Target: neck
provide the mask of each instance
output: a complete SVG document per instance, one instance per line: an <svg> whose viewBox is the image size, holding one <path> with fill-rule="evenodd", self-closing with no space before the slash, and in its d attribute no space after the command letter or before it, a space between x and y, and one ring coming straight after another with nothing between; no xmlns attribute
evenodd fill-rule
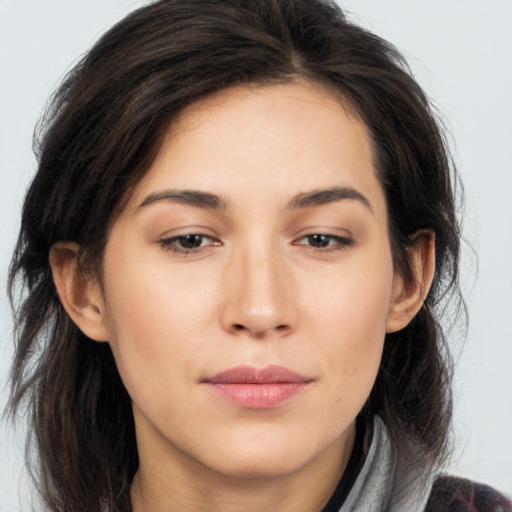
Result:
<svg viewBox="0 0 512 512"><path fill-rule="evenodd" d="M174 460L167 467L155 466L150 458L140 457L140 466L131 486L131 496L133 512L219 512L260 512L266 510L285 512L321 512L335 489L346 468L355 439L355 428L353 424L348 433L329 446L314 459L292 473L275 476L237 476L221 474L187 459L183 454L174 454Z"/></svg>

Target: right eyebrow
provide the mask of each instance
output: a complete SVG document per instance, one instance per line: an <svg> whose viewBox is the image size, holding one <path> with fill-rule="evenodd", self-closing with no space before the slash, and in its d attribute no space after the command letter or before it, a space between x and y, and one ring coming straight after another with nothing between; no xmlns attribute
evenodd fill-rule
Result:
<svg viewBox="0 0 512 512"><path fill-rule="evenodd" d="M228 206L227 202L219 196L211 193L193 190L164 190L162 191L154 192L148 195L137 208L137 211L157 202L166 201L179 203L204 209L217 210L222 211L226 210Z"/></svg>
<svg viewBox="0 0 512 512"><path fill-rule="evenodd" d="M294 197L288 204L288 209L298 209L318 206L344 200L354 200L365 206L372 214L374 212L368 199L361 193L351 186L335 186L327 189L319 189L304 193L301 193Z"/></svg>

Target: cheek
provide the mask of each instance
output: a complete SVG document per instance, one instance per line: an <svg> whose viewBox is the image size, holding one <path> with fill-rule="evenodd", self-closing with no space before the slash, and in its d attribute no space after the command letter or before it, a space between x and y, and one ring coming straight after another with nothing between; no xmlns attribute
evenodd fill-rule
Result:
<svg viewBox="0 0 512 512"><path fill-rule="evenodd" d="M308 311L308 317L313 321L318 320L316 328L324 330L330 329L348 343L362 346L371 344L376 337L380 340L385 334L387 318L391 303L393 288L393 274L391 258L384 256L380 261L373 259L366 263L363 259L356 265L350 265L333 269L330 273L322 276L320 280L315 276L315 283L306 283L302 292L304 303L304 309Z"/></svg>
<svg viewBox="0 0 512 512"><path fill-rule="evenodd" d="M383 263L374 265L374 270L360 272L352 267L345 272L338 272L328 280L329 286L324 293L318 293L308 301L311 323L311 332L316 334L318 342L316 350L322 352L324 363L327 367L326 373L332 377L329 385L333 401L340 412L349 408L358 411L364 404L373 386L380 364L386 331L386 322L391 301L393 280L391 257Z"/></svg>
<svg viewBox="0 0 512 512"><path fill-rule="evenodd" d="M212 280L208 281L189 275L184 271L170 275L166 267L152 265L150 261L142 261L133 256L137 251L130 251L130 257L116 259L116 264L108 268L108 286L105 294L106 314L111 346L124 384L135 402L147 403L158 398L165 388L178 390L206 355L203 344L207 329L215 323L215 286Z"/></svg>

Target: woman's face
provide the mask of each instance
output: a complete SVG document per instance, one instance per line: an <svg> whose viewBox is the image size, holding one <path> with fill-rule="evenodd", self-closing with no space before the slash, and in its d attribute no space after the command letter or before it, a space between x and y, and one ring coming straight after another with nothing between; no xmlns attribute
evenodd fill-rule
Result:
<svg viewBox="0 0 512 512"><path fill-rule="evenodd" d="M296 83L261 87L240 87L224 90L185 109L171 126L157 157L112 228L104 256L103 296L108 336L122 379L133 401L141 468L147 459L229 475L256 476L286 475L312 464L331 453L337 457L350 451L354 420L369 395L377 373L398 281L394 276L388 236L385 198L374 168L369 138L365 126L332 96L311 84Z"/></svg>

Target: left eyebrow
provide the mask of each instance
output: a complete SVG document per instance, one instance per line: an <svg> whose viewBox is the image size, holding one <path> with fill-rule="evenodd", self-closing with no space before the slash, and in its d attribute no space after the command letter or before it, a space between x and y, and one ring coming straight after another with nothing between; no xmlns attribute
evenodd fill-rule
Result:
<svg viewBox="0 0 512 512"><path fill-rule="evenodd" d="M297 194L288 204L287 208L292 210L323 205L344 200L355 200L362 204L369 209L372 214L373 210L369 201L364 195L352 187L342 186L330 187L332 188L314 190L309 192Z"/></svg>
<svg viewBox="0 0 512 512"><path fill-rule="evenodd" d="M162 202L172 202L179 203L203 209L218 210L226 210L228 206L226 201L217 195L206 192L191 190L166 190L149 194L136 209L142 209L153 203Z"/></svg>

